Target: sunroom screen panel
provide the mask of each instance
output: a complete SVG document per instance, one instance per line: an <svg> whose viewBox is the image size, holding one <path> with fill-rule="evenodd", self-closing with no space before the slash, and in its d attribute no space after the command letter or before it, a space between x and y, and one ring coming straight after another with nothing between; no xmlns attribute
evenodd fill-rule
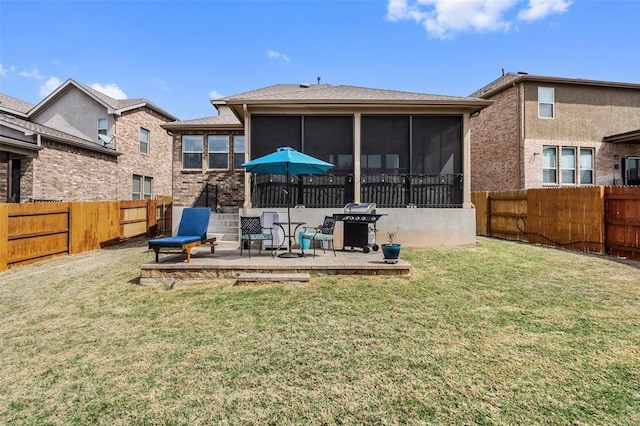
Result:
<svg viewBox="0 0 640 426"><path fill-rule="evenodd" d="M251 160L268 154L280 147L288 146L299 151L301 150L302 130L302 117L297 115L287 115L283 116L267 115L252 115L251 120Z"/></svg>
<svg viewBox="0 0 640 426"><path fill-rule="evenodd" d="M342 174L353 173L353 140L354 136L353 127L353 116L304 116L304 132L303 151L307 154L331 163L336 166L329 172L333 174Z"/></svg>

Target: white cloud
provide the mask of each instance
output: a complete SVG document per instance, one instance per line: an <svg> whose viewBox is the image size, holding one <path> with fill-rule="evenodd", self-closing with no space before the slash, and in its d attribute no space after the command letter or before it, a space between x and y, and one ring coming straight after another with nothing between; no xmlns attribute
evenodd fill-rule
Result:
<svg viewBox="0 0 640 426"><path fill-rule="evenodd" d="M15 71L15 67L13 66L6 68L0 62L0 77L6 77L9 73L13 73Z"/></svg>
<svg viewBox="0 0 640 426"><path fill-rule="evenodd" d="M518 15L519 19L529 22L541 19L551 14L561 14L567 11L572 2L569 0L529 0L529 7L520 11Z"/></svg>
<svg viewBox="0 0 640 426"><path fill-rule="evenodd" d="M165 91L169 91L170 89L169 85L168 85L164 79L157 77L152 80L152 82L153 84L158 87L162 90Z"/></svg>
<svg viewBox="0 0 640 426"><path fill-rule="evenodd" d="M56 77L49 77L44 84L40 86L39 91L39 95L43 98L47 96L60 86L63 83Z"/></svg>
<svg viewBox="0 0 640 426"><path fill-rule="evenodd" d="M44 80L46 77L41 74L37 68L33 68L33 70L31 71L20 71L19 74L22 77L30 79L32 78L38 80Z"/></svg>
<svg viewBox="0 0 640 426"><path fill-rule="evenodd" d="M493 31L507 31L513 28L513 24L507 15L513 14L514 10L523 0L388 0L386 19L393 22L408 20L414 21L424 27L430 36L440 38L450 37L456 33L466 31L486 32ZM529 0L527 9L523 9L518 16L521 20L530 21L540 19L553 13L564 13L571 4L571 0Z"/></svg>
<svg viewBox="0 0 640 426"><path fill-rule="evenodd" d="M211 90L213 91L209 92L209 99L217 99L225 97L216 90Z"/></svg>
<svg viewBox="0 0 640 426"><path fill-rule="evenodd" d="M113 83L103 85L99 83L95 83L91 85L91 89L92 88L115 99L127 99L126 93L119 88L117 84Z"/></svg>
<svg viewBox="0 0 640 426"><path fill-rule="evenodd" d="M268 50L267 52L267 56L270 60L274 61L276 60L280 60L288 63L290 61L289 57L285 54L272 50Z"/></svg>

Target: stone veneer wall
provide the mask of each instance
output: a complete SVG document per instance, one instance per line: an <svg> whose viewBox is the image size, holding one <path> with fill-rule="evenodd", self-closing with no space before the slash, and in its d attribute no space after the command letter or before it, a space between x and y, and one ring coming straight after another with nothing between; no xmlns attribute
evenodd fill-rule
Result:
<svg viewBox="0 0 640 426"><path fill-rule="evenodd" d="M172 165L173 175L173 201L175 206L191 206L197 198L203 189L205 184L209 183L218 187L218 203L222 206L242 207L244 203L244 170L207 170L207 135L215 133L199 131L201 132L175 132L173 138L173 161ZM203 160L203 170L182 170L182 138L183 134L204 135ZM218 132L215 134L230 134L230 132Z"/></svg>
<svg viewBox="0 0 640 426"><path fill-rule="evenodd" d="M43 138L42 145L44 149L38 152L37 157L27 164L23 164L24 169L22 180L21 193L22 201L27 201L31 197L38 199L59 199L66 201L110 200L116 199L116 190L117 162L116 157L48 140Z"/></svg>
<svg viewBox="0 0 640 426"><path fill-rule="evenodd" d="M471 191L488 191L511 190L519 189L519 181L524 172L519 169L519 158L522 148L519 140L518 115L518 87L512 87L499 93L492 98L494 104L481 111L479 115L470 119L471 137Z"/></svg>
<svg viewBox="0 0 640 426"><path fill-rule="evenodd" d="M0 152L0 203L7 202L9 189L8 187L9 183L9 175L8 177L9 169L9 157L8 153L4 152Z"/></svg>
<svg viewBox="0 0 640 426"><path fill-rule="evenodd" d="M172 154L172 137L160 126L170 121L165 117L149 108L145 107L126 112L117 118L116 127L115 149L122 154L118 159L117 199L127 200L132 199L133 178L134 174L153 178L152 196L171 196L172 190L172 172L171 168ZM149 130L150 137L148 155L140 152L140 127Z"/></svg>

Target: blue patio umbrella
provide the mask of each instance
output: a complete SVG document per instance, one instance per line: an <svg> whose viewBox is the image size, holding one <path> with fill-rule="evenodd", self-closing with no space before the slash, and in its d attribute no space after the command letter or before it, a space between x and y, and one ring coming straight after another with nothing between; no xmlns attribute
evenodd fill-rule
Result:
<svg viewBox="0 0 640 426"><path fill-rule="evenodd" d="M297 257L297 254L291 252L291 231L290 208L291 200L289 186L289 175L309 175L324 174L335 165L297 151L290 147L280 147L274 152L242 164L247 172L254 173L282 175L286 175L287 189L288 234L289 236L288 253L280 257Z"/></svg>

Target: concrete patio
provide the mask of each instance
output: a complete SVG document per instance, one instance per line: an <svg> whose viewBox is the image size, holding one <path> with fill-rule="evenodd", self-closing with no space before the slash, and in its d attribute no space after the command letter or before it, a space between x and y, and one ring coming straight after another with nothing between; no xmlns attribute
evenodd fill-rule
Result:
<svg viewBox="0 0 640 426"><path fill-rule="evenodd" d="M157 264L154 260L153 251L149 257L150 262L141 265L140 283L157 283L172 284L175 280L194 279L237 278L242 274L298 274L305 273L311 275L379 275L400 276L410 274L411 265L401 259L395 264L384 263L382 251L364 253L360 250L336 250L336 255L330 250L317 249L315 259L310 251L306 257L292 258L281 258L276 255L286 252L282 250L277 252L273 258L270 250L263 250L259 256L257 248L252 250L250 259L245 249L241 257L239 249L217 248L213 254L207 244L192 249L190 262L186 263L186 255L178 253L172 254L161 254Z"/></svg>

